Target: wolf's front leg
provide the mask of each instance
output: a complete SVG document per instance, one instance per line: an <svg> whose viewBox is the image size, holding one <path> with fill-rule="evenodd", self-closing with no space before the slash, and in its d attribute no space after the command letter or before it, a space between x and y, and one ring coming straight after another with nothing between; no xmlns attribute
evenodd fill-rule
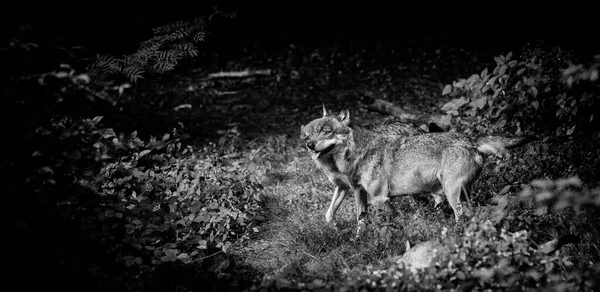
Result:
<svg viewBox="0 0 600 292"><path fill-rule="evenodd" d="M365 218L367 214L368 202L368 195L365 189L361 187L359 187L355 189L354 188L353 192L355 200L355 208L357 219L358 226L357 227L357 238L366 228Z"/></svg>
<svg viewBox="0 0 600 292"><path fill-rule="evenodd" d="M326 223L330 223L334 220L335 214L343 201L346 195L347 195L348 189L347 187L343 187L337 186L334 191L334 192L330 206L326 214Z"/></svg>

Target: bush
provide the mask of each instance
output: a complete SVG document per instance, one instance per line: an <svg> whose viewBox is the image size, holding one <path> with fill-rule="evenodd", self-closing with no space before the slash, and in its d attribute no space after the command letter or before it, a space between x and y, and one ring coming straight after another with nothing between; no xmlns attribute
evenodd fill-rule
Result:
<svg viewBox="0 0 600 292"><path fill-rule="evenodd" d="M574 229L567 226L575 224L581 238L590 232L585 241L593 241L598 231L595 217L600 209L600 193L596 190L581 190L582 182L575 178L557 180L535 180L517 196L505 195L497 198L498 205L482 207L463 231L455 233L443 230L441 235L436 236L450 248L450 253L438 257L434 266L418 271L413 271L401 264L366 265L346 272L343 280L330 282L319 280L286 287L291 290L342 291L386 291L390 290L441 291L467 290L472 291L496 290L509 291L538 290L569 291L593 291L599 287L600 264L598 258L591 255L594 251L580 244L576 248L562 244L579 242L563 236ZM552 210L556 212L572 209L588 209L596 213L583 213L570 217L564 213L547 214ZM539 232L544 224L559 228L566 225L566 230L551 232ZM545 244L540 244L549 241L553 236L555 240ZM571 252L582 248L580 253ZM269 290L275 286L263 287ZM539 234L547 234L543 239Z"/></svg>
<svg viewBox="0 0 600 292"><path fill-rule="evenodd" d="M40 128L32 138L39 146L36 151L39 159L32 161L25 185L17 185L16 191L22 200L31 199L28 190L40 200L27 203L41 204L58 218L45 218L49 223L58 220L69 223L71 230L86 240L92 240L99 250L103 250L102 260L107 263L91 262L77 268L85 270L94 266L96 275L117 277L130 285L136 285L132 279L150 277L163 264L180 264L199 265L216 253L228 253L232 246L247 239L254 223L264 220L260 213L262 186L251 178L249 172L239 165L229 165L219 160L215 146L208 146L200 150L182 146L177 137L177 133L166 134L160 139L141 140L136 134L116 134L113 130L100 127L101 117L79 120L67 118L56 121L44 129ZM201 272L214 272L210 266ZM25 226L25 231L32 229Z"/></svg>
<svg viewBox="0 0 600 292"><path fill-rule="evenodd" d="M460 79L445 87L442 94L454 97L441 108L446 114L440 122L448 127L455 117L455 126L459 127L475 125L475 132L488 133L506 131L517 133L545 130L554 131L557 136L570 135L577 129L597 130L597 117L594 110L600 103L598 72L600 64L600 56L596 57L594 62L588 66L571 64L569 54L558 48L548 49L538 45L527 47L523 50L520 60L514 59L512 53L495 57L496 66L491 72L486 68L479 74L474 74L466 79ZM465 132L474 131L466 128ZM589 126L594 122L596 126Z"/></svg>

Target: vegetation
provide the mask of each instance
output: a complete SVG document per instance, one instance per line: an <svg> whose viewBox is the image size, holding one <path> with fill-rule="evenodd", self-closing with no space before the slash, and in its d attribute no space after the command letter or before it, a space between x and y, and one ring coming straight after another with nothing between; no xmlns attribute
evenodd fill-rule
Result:
<svg viewBox="0 0 600 292"><path fill-rule="evenodd" d="M519 290L594 291L600 284L600 196L599 57L581 63L565 49L540 43L528 44L517 52L501 52L495 57L483 54L495 67L484 61L465 63L471 52L449 48L409 59L393 48L299 47L292 45L281 51L268 51L258 47L245 49L245 57L220 64L218 50L196 70L176 72L174 68L201 56L198 44L204 41L211 18L236 15L218 10L207 16L163 25L132 54L80 56L77 45L37 42L30 26L4 30L7 36L1 44L3 67L2 130L5 135L5 148L0 167L14 237L8 238L11 275L28 288L33 285L77 291L315 290L362 291L398 289L419 290ZM298 142L299 126L318 116L322 101L332 108L351 107L358 123L382 122L386 117L357 108L362 97L388 99L415 114L417 126L434 119L448 130L479 134L495 133L534 134L541 139L510 157L491 161L474 187L475 209L470 220L457 224L448 205L436 210L432 201L406 197L394 201L392 210L370 210L366 233L356 239L352 202L343 203L336 227L325 223L324 216L333 189ZM416 272L395 262L405 252L406 240L413 244L437 238L450 247L449 255L438 258L436 266ZM243 69L270 69L269 74L226 79L206 77L212 71L236 71ZM402 65L377 63L372 50L398 58ZM562 243L557 251L540 248L551 239ZM52 70L31 60L57 60ZM414 43L413 49L431 50L428 44ZM460 72L453 71L457 62L467 66ZM478 74L459 78L469 70Z"/></svg>

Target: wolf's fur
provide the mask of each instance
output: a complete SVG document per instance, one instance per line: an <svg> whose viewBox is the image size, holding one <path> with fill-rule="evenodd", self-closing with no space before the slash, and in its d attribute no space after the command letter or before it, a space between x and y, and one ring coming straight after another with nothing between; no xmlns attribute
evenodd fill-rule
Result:
<svg viewBox="0 0 600 292"><path fill-rule="evenodd" d="M350 126L350 116L348 110L343 110L337 115L333 115L324 109L323 116L301 127L301 136L318 168L322 170L331 182L336 186L331 204L326 215L326 221L331 222L334 218L335 214L348 192L352 192L355 198L357 220L367 209L367 202L385 202L388 198L401 195L428 193L435 195L445 194L446 198L453 210L457 222L464 209L460 203L461 193L467 198L472 184L478 176L485 161L485 154L502 155L512 148L520 146L528 142L528 137L511 138L499 136L490 136L479 138L472 138L462 133L427 133L409 124L399 125L398 128L381 126L376 133L377 127L368 127Z"/></svg>

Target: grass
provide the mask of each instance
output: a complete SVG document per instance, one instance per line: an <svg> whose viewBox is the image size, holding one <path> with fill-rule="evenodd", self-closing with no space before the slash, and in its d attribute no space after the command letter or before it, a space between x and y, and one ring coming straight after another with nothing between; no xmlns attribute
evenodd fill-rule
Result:
<svg viewBox="0 0 600 292"><path fill-rule="evenodd" d="M405 251L406 240L413 244L439 236L444 226L454 226L454 219L450 206L445 206L440 210L433 210L433 199L417 200L412 197L403 197L392 202L393 210L372 210L366 231L361 237L356 238L356 225L353 200L347 198L339 210L335 226L325 222L325 212L329 205L333 187L326 178L316 167L304 149L298 144L296 139L279 135L252 141L248 146L249 150L240 163L247 165L263 185L267 194L264 207L267 215L265 223L260 228L262 233L246 245L237 250L236 255L243 259L243 263L266 275L263 281L276 281L280 284L287 284L317 280L332 281L366 265L381 265L390 264Z"/></svg>

